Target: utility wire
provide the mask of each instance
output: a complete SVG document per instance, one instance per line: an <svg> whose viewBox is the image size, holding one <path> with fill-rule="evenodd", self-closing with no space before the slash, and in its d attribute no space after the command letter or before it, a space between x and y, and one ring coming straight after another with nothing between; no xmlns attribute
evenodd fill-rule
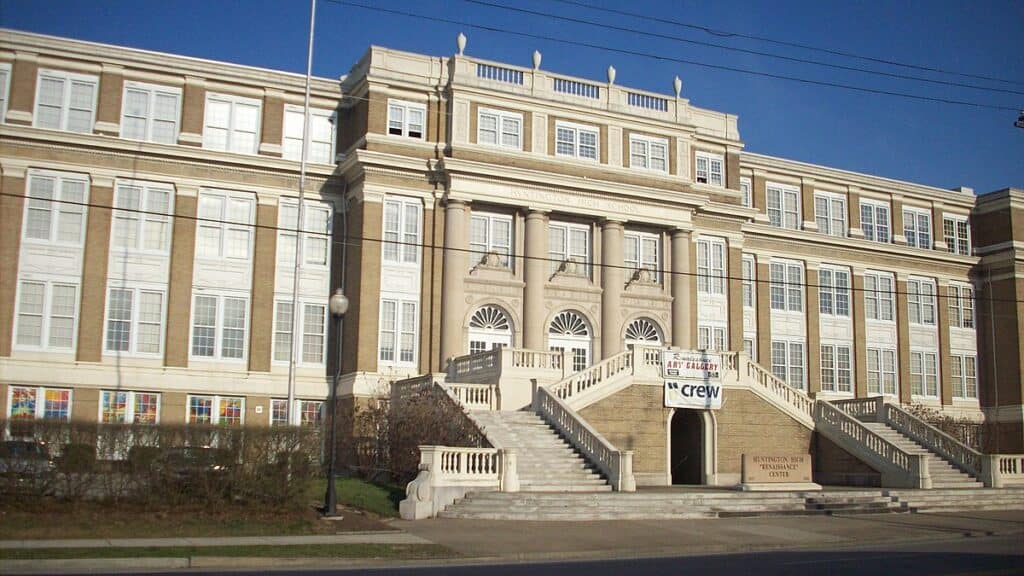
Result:
<svg viewBox="0 0 1024 576"><path fill-rule="evenodd" d="M653 54L640 51L609 47L601 45L512 30L505 28L472 23L462 20L457 20L368 5L342 0L325 0L335 4L424 20L468 27L504 34L588 48L657 60L687 64L707 68L734 72L813 85L843 89L860 92L977 108L1018 112L1019 108L986 103L927 96L884 90L765 72L743 68L705 63L697 61Z"/></svg>
<svg viewBox="0 0 1024 576"><path fill-rule="evenodd" d="M588 25L605 29L638 34L646 36L742 53L823 67L876 75L903 80L914 81L986 91L1018 95L1024 95L1024 91L990 87L928 78L868 69L772 53L689 39L682 37L633 28L608 24L545 12L513 7L480 0L463 0L469 3L520 13Z"/></svg>
<svg viewBox="0 0 1024 576"><path fill-rule="evenodd" d="M722 30L666 18L661 18L639 13L598 6L588 3L571 0L552 0L561 3L623 16L629 16L704 32L717 37L724 37L741 38L790 47L829 54L838 56L917 70L1017 85L1024 85L1024 82L989 76L966 73L874 57L833 49L781 40L760 36Z"/></svg>
<svg viewBox="0 0 1024 576"><path fill-rule="evenodd" d="M147 210L139 208L125 208L63 199L34 197L10 192L0 192L0 196L43 201L76 206L145 215L184 219L202 223L224 224L296 234L294 228L265 224L238 222L230 220ZM318 236L329 240L332 245L360 247L362 242L383 243L399 246L410 246L433 251L475 253L473 249L415 242L408 242L363 236L347 236L341 240L333 239L333 233L304 230L303 234L307 236ZM655 270L644 268L658 274L704 278L720 278L732 282L751 282L757 284L772 284L778 286L826 288L830 290L836 289L833 285L812 284L807 282L777 281L756 278L748 279L726 275L711 275L690 271L677 271L660 268ZM851 285L843 290L892 295L923 295L904 291L856 288ZM526 261L531 260L560 264L564 261L554 258L521 254L508 254L509 258ZM626 271L637 270L629 266L589 262L585 267L620 269ZM1024 300L1001 298L983 298L975 295L971 300L1016 303L1024 303ZM935 297L957 299L960 297L941 294L936 290Z"/></svg>

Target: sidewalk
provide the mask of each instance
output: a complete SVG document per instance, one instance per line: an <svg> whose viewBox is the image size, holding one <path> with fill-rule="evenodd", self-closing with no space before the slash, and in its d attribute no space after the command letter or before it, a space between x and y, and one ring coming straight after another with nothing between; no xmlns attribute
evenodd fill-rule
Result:
<svg viewBox="0 0 1024 576"><path fill-rule="evenodd" d="M21 540L0 540L0 550L7 549L80 548L131 548L154 547L203 547L226 546L266 546L352 544L385 544L400 545L433 544L428 540L412 534L401 532L358 532L330 535L223 537L213 537L191 538L186 537L164 538L108 539Z"/></svg>

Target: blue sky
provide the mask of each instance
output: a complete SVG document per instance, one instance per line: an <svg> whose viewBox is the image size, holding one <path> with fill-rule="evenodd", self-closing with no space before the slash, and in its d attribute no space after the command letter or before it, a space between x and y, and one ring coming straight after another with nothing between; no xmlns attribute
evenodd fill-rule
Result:
<svg viewBox="0 0 1024 576"><path fill-rule="evenodd" d="M314 73L332 78L344 74L371 44L435 55L451 55L459 30L468 35L467 55L529 66L534 48L543 52L543 69L604 81L607 65L616 66L618 84L670 94L673 76L683 78L683 95L699 106L740 115L740 133L750 151L943 187L969 186L981 193L1009 186L1024 187L1024 130L1012 126L1018 113L895 98L803 84L478 29L473 24L712 64L894 91L1016 108L1024 107L1024 52L1019 41L1024 24L1024 2L1007 0L851 2L786 1L750 3L643 0L593 0L593 4L725 30L1018 82L1010 84L891 67L736 38L719 37L650 20L619 16L546 0L486 0L495 3L696 40L955 82L977 84L1023 93L1010 94L889 79L856 72L810 66L508 11L458 0L350 0L357 3L465 22L460 25L387 14L326 0L318 0ZM4 27L297 72L304 72L309 9L307 0L167 0L0 0L0 22Z"/></svg>

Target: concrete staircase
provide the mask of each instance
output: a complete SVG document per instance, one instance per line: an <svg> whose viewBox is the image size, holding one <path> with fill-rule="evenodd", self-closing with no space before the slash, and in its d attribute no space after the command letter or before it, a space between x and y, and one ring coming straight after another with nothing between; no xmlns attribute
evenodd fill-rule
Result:
<svg viewBox="0 0 1024 576"><path fill-rule="evenodd" d="M1024 510L1024 488L1009 488L945 489L921 490L886 490L884 493L899 501L912 512L932 513L947 512L967 512L983 510Z"/></svg>
<svg viewBox="0 0 1024 576"><path fill-rule="evenodd" d="M593 471L579 454L536 414L525 411L475 411L471 414L493 447L515 450L519 482L521 492L610 492L612 488L603 477Z"/></svg>
<svg viewBox="0 0 1024 576"><path fill-rule="evenodd" d="M932 481L932 489L953 489L980 488L984 485L968 474L955 467L948 461L884 423L872 422L863 422L864 425L878 435L895 444L908 453L925 455L928 460L928 468Z"/></svg>

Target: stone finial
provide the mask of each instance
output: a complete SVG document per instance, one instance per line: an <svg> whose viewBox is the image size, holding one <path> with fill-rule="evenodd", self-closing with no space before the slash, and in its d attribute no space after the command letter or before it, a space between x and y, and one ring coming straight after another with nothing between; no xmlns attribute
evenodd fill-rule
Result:
<svg viewBox="0 0 1024 576"><path fill-rule="evenodd" d="M467 41L467 37L464 34L460 32L457 37L457 45L458 55L463 56Z"/></svg>
<svg viewBox="0 0 1024 576"><path fill-rule="evenodd" d="M607 70L607 76L609 84L614 84L616 76L616 70L613 66L609 66Z"/></svg>
<svg viewBox="0 0 1024 576"><path fill-rule="evenodd" d="M538 70L540 67L542 59L542 55L540 51L535 50L532 56L533 66L534 70Z"/></svg>
<svg viewBox="0 0 1024 576"><path fill-rule="evenodd" d="M682 86L682 82L679 76L675 76L673 83L674 92L677 99L680 97Z"/></svg>

